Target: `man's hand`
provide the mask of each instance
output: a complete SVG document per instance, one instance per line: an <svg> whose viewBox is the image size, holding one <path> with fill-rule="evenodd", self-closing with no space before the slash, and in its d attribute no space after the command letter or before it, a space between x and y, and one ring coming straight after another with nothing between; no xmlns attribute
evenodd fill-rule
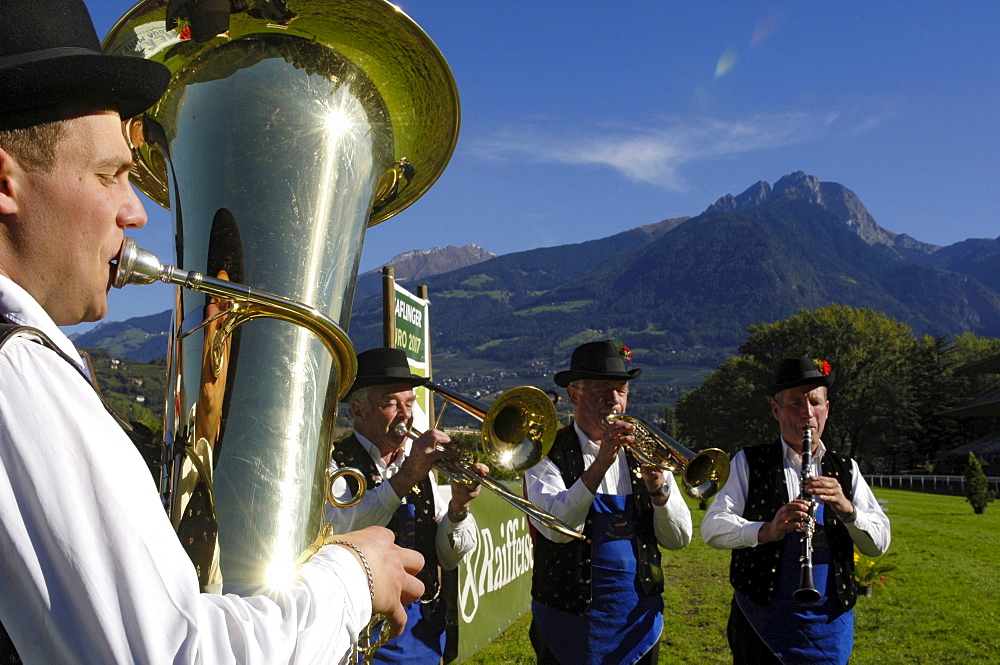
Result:
<svg viewBox="0 0 1000 665"><path fill-rule="evenodd" d="M451 439L443 431L432 429L422 434L412 442L408 456L400 467L399 472L392 476L389 481L399 498L405 497L417 483L426 478L434 465L439 462L456 459L459 455L458 450L437 449L451 443Z"/></svg>
<svg viewBox="0 0 1000 665"><path fill-rule="evenodd" d="M405 605L415 601L424 593L424 585L414 575L421 570L424 564L423 556L415 550L404 549L394 544L394 534L386 528L374 526L361 530L342 535L327 536L327 541L339 540L351 542L358 546L364 554L370 568L374 591L373 614L385 615L391 637L396 637L402 633L407 621ZM356 552L347 548L358 560L362 563Z"/></svg>
<svg viewBox="0 0 1000 665"><path fill-rule="evenodd" d="M797 499L782 506L771 521L765 523L758 532L758 543L764 543L782 540L787 534L801 527L808 517L810 503L805 500Z"/></svg>
<svg viewBox="0 0 1000 665"><path fill-rule="evenodd" d="M851 501L847 499L839 482L835 478L823 476L815 476L808 478L806 484L806 490L820 501L829 505L843 519L849 517L854 511L854 506Z"/></svg>
<svg viewBox="0 0 1000 665"><path fill-rule="evenodd" d="M624 445L634 441L635 425L627 421L617 420L602 432L601 441L597 455L594 461L584 472L581 479L586 487L595 495L606 472L617 459L618 450Z"/></svg>
<svg viewBox="0 0 1000 665"><path fill-rule="evenodd" d="M468 512L470 502L479 495L481 488L481 484L477 482L469 484L453 481L450 482L452 495L449 505L450 514L464 516ZM470 470L479 476L485 476L489 471L489 467L482 463L474 463Z"/></svg>
<svg viewBox="0 0 1000 665"><path fill-rule="evenodd" d="M666 476L666 471L655 467L643 466L640 469L641 475L647 491L650 495L650 499L653 504L659 506L665 505L669 497L669 493L661 496L661 492L665 486L668 492L671 491L667 484L668 480Z"/></svg>

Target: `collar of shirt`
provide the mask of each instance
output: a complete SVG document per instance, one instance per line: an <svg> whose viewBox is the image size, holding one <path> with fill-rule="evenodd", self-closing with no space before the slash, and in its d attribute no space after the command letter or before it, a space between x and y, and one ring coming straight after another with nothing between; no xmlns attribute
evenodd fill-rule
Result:
<svg viewBox="0 0 1000 665"><path fill-rule="evenodd" d="M37 301L19 285L5 276L0 275L0 315L12 322L24 326L36 328L46 335L56 346L74 360L85 373L86 369L78 351L70 340L54 322Z"/></svg>
<svg viewBox="0 0 1000 665"><path fill-rule="evenodd" d="M801 456L793 450L782 437L783 454L785 466L799 472L801 469ZM811 466L815 469L820 465L826 450L822 440L818 440L818 445L814 446L815 450L811 458Z"/></svg>
<svg viewBox="0 0 1000 665"><path fill-rule="evenodd" d="M382 454L377 445L355 430L354 434L361 444L367 451L375 463L377 469L384 479L388 479L395 475L408 455L412 441L408 439L404 442L402 449L398 450L388 465L383 461Z"/></svg>
<svg viewBox="0 0 1000 665"><path fill-rule="evenodd" d="M605 474L598 488L598 493L606 494L621 495L631 494L631 483L628 476L628 466L623 449L619 449L616 464L612 465ZM577 434L584 460L584 468L590 467L598 453L600 445L590 440L588 436L582 431L574 420L574 428Z"/></svg>
<svg viewBox="0 0 1000 665"><path fill-rule="evenodd" d="M800 492L801 458L782 437L783 455L783 464L789 500L797 498ZM810 476L821 475L821 462L826 450L821 439L816 447L810 462Z"/></svg>

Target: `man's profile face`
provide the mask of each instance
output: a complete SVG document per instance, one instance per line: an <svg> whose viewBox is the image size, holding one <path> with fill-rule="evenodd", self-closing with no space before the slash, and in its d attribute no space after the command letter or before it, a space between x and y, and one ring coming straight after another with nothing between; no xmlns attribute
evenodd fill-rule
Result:
<svg viewBox="0 0 1000 665"><path fill-rule="evenodd" d="M55 148L55 164L48 170L21 170L17 215L19 229L23 234L18 239L17 281L40 303L59 326L101 319L107 313L107 293L111 287L112 267L109 262L116 258L126 229L142 227L146 222L146 214L128 180L132 155L124 139L118 113L107 111L84 115L67 120L66 132Z"/></svg>
<svg viewBox="0 0 1000 665"><path fill-rule="evenodd" d="M779 423L782 438L797 452L801 454L802 434L804 429L808 424L813 430L813 441L817 441L823 433L829 412L829 404L826 387L820 386L811 386L807 385L784 390L778 395L778 399L771 402L772 414Z"/></svg>
<svg viewBox="0 0 1000 665"><path fill-rule="evenodd" d="M408 427L412 424L415 399L413 388L406 383L372 387L367 400L355 400L351 402L351 412L353 417L355 430L378 446L383 453L391 452L402 447L408 437L396 435L393 430L399 423L405 423Z"/></svg>
<svg viewBox="0 0 1000 665"><path fill-rule="evenodd" d="M604 418L614 412L624 413L627 407L628 395L628 382L623 380L596 380L586 379L567 387L567 393L574 408L575 418L581 430L593 437L593 433L601 431L604 427L603 422Z"/></svg>

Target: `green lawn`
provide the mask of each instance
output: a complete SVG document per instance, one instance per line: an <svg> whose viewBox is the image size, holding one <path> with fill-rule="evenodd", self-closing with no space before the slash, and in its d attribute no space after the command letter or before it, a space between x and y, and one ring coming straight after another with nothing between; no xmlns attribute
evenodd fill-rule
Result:
<svg viewBox="0 0 1000 665"><path fill-rule="evenodd" d="M897 567L870 597L860 597L856 609L856 643L851 665L937 664L941 663L1000 664L1000 582L997 575L1000 558L1000 503L991 504L984 515L975 515L964 498L876 488L876 497L889 501L886 509L892 525L892 561ZM664 571L667 581L665 621L659 663L723 664L731 662L724 634L731 589L728 582L728 552L709 549L701 540L699 528L702 512L690 501L695 524L694 541L681 552L664 552ZM527 637L528 616L524 617L466 663L534 663Z"/></svg>

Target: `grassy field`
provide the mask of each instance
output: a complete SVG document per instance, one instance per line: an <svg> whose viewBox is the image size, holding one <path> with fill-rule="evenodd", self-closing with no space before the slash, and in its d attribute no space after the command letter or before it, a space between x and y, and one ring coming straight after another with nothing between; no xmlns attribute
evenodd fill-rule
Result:
<svg viewBox="0 0 1000 665"><path fill-rule="evenodd" d="M1000 581L997 574L1000 561L1000 504L992 503L984 515L975 515L964 498L877 488L875 496L888 501L887 510L892 526L891 562L897 566L869 597L860 597L856 609L856 643L851 665L937 664L941 663L1000 664ZM728 581L729 552L709 549L701 540L699 528L702 512L690 502L695 524L694 541L685 551L664 553L664 571L667 581L665 621L659 663L723 664L731 661L724 634L731 591ZM524 617L465 663L534 663L533 655L527 638L528 616Z"/></svg>

